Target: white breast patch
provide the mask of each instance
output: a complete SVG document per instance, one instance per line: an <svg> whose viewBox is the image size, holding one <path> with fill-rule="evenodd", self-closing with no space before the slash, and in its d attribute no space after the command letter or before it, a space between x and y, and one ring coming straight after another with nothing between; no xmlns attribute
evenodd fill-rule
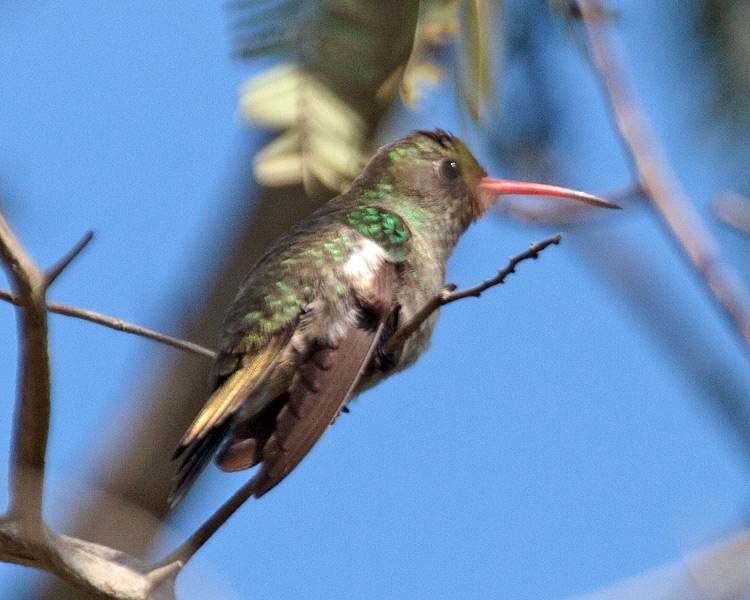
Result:
<svg viewBox="0 0 750 600"><path fill-rule="evenodd" d="M348 259L343 268L345 275L360 286L366 287L372 278L374 273L378 271L381 265L387 258L387 252L379 245L370 239L365 239L362 244L360 250L355 253Z"/></svg>

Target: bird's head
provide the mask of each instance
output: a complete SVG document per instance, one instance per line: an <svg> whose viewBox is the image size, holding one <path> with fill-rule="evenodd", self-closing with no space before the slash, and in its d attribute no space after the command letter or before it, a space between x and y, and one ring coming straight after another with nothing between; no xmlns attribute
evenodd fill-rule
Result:
<svg viewBox="0 0 750 600"><path fill-rule="evenodd" d="M490 178L465 145L457 138L438 129L433 131L415 131L392 144L382 147L368 165L360 178L353 186L362 194L386 201L393 198L405 198L431 213L449 215L457 219L464 228L487 212L499 195L508 194L553 196L571 198L596 206L608 208L620 208L615 204L586 193L551 185Z"/></svg>

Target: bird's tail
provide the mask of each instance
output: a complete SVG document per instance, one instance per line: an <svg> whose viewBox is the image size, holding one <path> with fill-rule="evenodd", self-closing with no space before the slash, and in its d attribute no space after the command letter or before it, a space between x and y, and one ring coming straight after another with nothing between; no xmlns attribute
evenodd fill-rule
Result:
<svg viewBox="0 0 750 600"><path fill-rule="evenodd" d="M266 358L264 352L248 367L242 368L230 376L211 396L178 445L172 458L174 460L182 456L182 461L175 477L175 483L168 500L173 507L179 502L217 451L234 420L234 415L241 405L263 380L264 371L257 363L262 363L262 359Z"/></svg>
<svg viewBox="0 0 750 600"><path fill-rule="evenodd" d="M218 450L228 429L231 425L232 420L230 417L219 426L211 429L205 436L195 440L184 448L184 457L176 474L173 488L168 498L169 504L173 507L180 503L187 492Z"/></svg>
<svg viewBox="0 0 750 600"><path fill-rule="evenodd" d="M214 392L208 400L179 443L172 458L174 460L182 456L182 462L175 476L175 485L168 499L172 507L179 502L219 448L235 419L235 415L242 405L255 394L263 395L265 383L282 355L282 351L294 330L291 328L282 335L278 335L263 349L247 360L246 365L231 374Z"/></svg>

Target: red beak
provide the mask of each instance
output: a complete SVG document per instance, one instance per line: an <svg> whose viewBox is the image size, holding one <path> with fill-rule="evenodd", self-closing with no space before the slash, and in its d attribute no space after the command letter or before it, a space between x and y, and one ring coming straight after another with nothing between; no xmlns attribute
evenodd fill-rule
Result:
<svg viewBox="0 0 750 600"><path fill-rule="evenodd" d="M562 197L574 199L597 207L613 209L621 209L618 205L596 196L567 188L546 184L514 181L501 179L495 179L484 177L480 183L480 189L494 195L529 195Z"/></svg>

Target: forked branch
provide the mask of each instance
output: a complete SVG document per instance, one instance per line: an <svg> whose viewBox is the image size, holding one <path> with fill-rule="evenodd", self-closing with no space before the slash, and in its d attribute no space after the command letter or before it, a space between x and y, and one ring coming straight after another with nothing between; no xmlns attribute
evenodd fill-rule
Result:
<svg viewBox="0 0 750 600"><path fill-rule="evenodd" d="M50 382L45 295L48 283L44 273L40 271L15 238L4 218L0 213L0 258L17 290L22 309L19 313L19 387L14 423L11 454L10 516L18 521L27 536L37 541L43 538L42 507L45 461L50 411Z"/></svg>
<svg viewBox="0 0 750 600"><path fill-rule="evenodd" d="M37 267L18 242L4 218L0 213L0 259L17 291L16 303L19 307L19 385L12 441L10 508L8 516L0 518L0 560L45 570L98 595L121 600L174 600L173 582L179 569L176 565L152 567L132 557L110 548L54 533L44 523L42 509L45 478L45 457L49 428L51 391L47 320L46 290L80 252L92 237L88 234L55 266L45 273Z"/></svg>

